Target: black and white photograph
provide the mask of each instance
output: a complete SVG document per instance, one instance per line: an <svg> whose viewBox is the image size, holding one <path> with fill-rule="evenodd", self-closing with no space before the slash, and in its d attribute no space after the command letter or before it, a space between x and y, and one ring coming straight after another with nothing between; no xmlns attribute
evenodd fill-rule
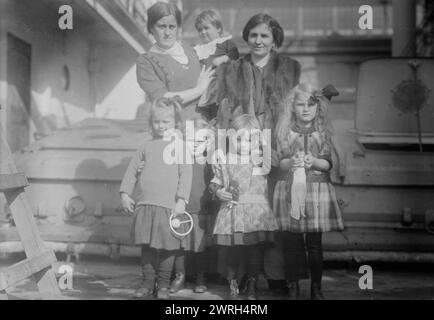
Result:
<svg viewBox="0 0 434 320"><path fill-rule="evenodd" d="M159 317L271 316L277 313L273 303L291 300L434 300L434 1L416 0L0 0L0 300L140 300L158 308Z"/></svg>

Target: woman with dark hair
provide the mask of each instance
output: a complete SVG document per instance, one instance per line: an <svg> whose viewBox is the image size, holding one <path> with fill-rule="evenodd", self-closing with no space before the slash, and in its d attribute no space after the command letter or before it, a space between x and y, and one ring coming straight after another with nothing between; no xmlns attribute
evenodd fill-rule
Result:
<svg viewBox="0 0 434 320"><path fill-rule="evenodd" d="M192 48L178 41L178 32L182 22L181 13L177 7L170 3L158 2L148 9L148 18L147 27L149 32L155 39L155 43L147 53L143 54L138 58L137 65L137 80L140 86L152 101L160 97L171 98L178 96L181 98L182 106L181 116L183 121L187 119L200 118L201 116L196 109L197 102L208 86L214 74L213 70L201 68L200 64Z"/></svg>
<svg viewBox="0 0 434 320"><path fill-rule="evenodd" d="M299 83L301 65L286 53L279 53L275 51L282 45L284 38L284 33L282 28L276 20L267 14L257 14L250 19L244 27L242 35L249 48L250 53L238 60L221 66L218 70L219 92L219 102L218 127L229 128L231 121L241 114L252 114L259 120L262 129L270 129L272 134L272 169L268 176L269 202L273 204L272 197L276 181L285 179L286 173L280 171L276 151L276 141L278 122L285 109L285 101L290 90ZM264 266L266 276L269 280L280 280L281 284L285 278L283 267L283 257L279 238L275 238L276 244L267 247L265 251ZM280 283L278 282L270 281L270 283Z"/></svg>
<svg viewBox="0 0 434 320"><path fill-rule="evenodd" d="M300 70L300 64L285 53L277 53L276 50L282 45L284 37L283 29L275 19L266 14L257 14L248 21L243 30L243 39L247 42L250 53L237 61L222 66L218 71L220 108L219 123L221 127L229 127L229 122L239 114L246 113L256 115L263 129L270 129L274 132L279 113L283 111L283 101L287 93L299 82Z"/></svg>
<svg viewBox="0 0 434 320"><path fill-rule="evenodd" d="M137 61L137 80L140 86L146 93L149 100L154 101L162 97L167 98L177 98L182 107L180 112L182 127L186 126L184 121L202 119L203 115L198 111L197 104L201 95L205 92L214 75L214 70L201 68L198 58L191 47L178 41L178 32L182 22L181 13L177 7L171 3L157 2L147 10L148 18L147 27L149 32L155 39L155 44L144 54L140 55ZM190 195L190 199L185 199L186 209L193 217L195 227L191 236L180 240L180 246L185 250L179 250L174 263L176 275L170 286L170 292L174 293L184 287L185 277L185 251L202 252L205 248L204 230L201 223L204 218L198 201L206 189L203 167L193 165L193 184L195 188ZM143 296L143 291L140 287L134 295L139 298ZM186 239L193 239L186 244Z"/></svg>

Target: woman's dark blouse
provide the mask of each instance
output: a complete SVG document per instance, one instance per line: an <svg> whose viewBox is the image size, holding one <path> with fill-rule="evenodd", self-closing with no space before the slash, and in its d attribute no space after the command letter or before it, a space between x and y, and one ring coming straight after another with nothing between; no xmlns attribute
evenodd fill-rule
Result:
<svg viewBox="0 0 434 320"><path fill-rule="evenodd" d="M194 88L197 84L197 80L200 74L201 67L197 57L192 48L186 45L182 44L186 55L188 58L188 64L183 65L171 57L170 55L151 51L147 53L140 55L137 61L137 80L140 86L147 94L151 101L162 97L168 92L178 92ZM196 112L196 107L198 98L186 104L183 104L182 118L183 120L199 118L200 114Z"/></svg>

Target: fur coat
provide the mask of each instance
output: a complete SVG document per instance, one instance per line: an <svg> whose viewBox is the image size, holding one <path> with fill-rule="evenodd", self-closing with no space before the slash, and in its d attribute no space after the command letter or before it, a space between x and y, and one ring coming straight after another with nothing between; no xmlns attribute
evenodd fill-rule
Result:
<svg viewBox="0 0 434 320"><path fill-rule="evenodd" d="M263 129L272 129L273 134L280 113L284 110L284 99L288 95L289 91L299 83L301 65L285 53L277 53L273 51L269 61L266 66L262 69L253 65L250 54L238 60L221 65L217 71L219 112L217 119L219 128L228 128L232 119L241 114L251 114L256 115Z"/></svg>

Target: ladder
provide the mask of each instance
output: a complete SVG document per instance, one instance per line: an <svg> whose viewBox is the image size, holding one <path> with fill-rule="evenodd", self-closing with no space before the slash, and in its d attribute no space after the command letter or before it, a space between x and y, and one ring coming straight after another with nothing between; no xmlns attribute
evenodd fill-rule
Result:
<svg viewBox="0 0 434 320"><path fill-rule="evenodd" d="M4 193L6 200L11 212L26 255L26 259L9 267L0 269L0 293L7 293L7 289L28 278L32 278L37 284L39 292L38 297L45 299L57 299L61 298L60 292L52 266L57 260L53 251L46 247L40 235L36 224L33 218L33 214L27 198L25 194L25 187L29 185L26 176L22 173L18 172L12 157L10 149L5 139L1 125L0 126L0 192Z"/></svg>

